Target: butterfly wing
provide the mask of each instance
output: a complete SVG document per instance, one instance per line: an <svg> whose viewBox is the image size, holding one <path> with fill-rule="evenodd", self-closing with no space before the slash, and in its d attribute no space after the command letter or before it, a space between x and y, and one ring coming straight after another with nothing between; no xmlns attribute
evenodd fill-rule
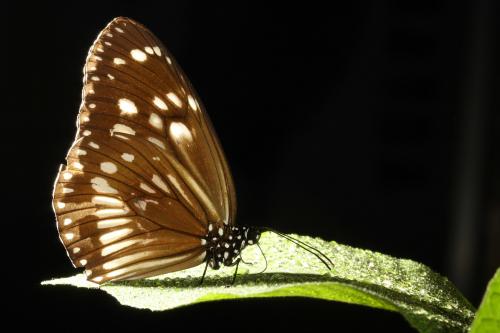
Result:
<svg viewBox="0 0 500 333"><path fill-rule="evenodd" d="M53 191L53 207L56 214L59 235L75 267L85 267L88 279L100 283L112 280L134 279L195 266L203 261L205 254L202 237L206 236L208 223L233 225L236 209L235 191L229 169L222 150L209 119L192 86L169 52L148 29L131 19L119 17L113 20L99 35L89 52L84 69L84 84L80 109L77 122L78 130L75 140L67 156L67 166L61 166Z"/></svg>

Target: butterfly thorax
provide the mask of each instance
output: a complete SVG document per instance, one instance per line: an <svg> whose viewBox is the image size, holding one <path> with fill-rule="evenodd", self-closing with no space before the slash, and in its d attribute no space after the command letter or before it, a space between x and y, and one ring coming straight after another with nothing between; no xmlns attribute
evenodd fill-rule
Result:
<svg viewBox="0 0 500 333"><path fill-rule="evenodd" d="M205 238L207 249L205 260L207 260L211 268L217 270L223 265L226 266L232 266L236 264L241 254L241 251L248 245L252 245L257 243L260 237L261 232L260 228L244 226L226 226L217 228L212 224L210 224L208 233Z"/></svg>

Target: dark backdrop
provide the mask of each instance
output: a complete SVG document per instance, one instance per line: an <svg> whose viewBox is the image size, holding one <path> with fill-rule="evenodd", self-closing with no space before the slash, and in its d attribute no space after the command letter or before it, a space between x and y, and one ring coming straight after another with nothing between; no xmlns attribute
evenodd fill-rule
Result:
<svg viewBox="0 0 500 333"><path fill-rule="evenodd" d="M258 330L270 327L292 329L304 324L340 327L339 331L362 331L379 328L387 332L412 331L399 315L350 305L303 299L274 299L208 303L156 314L118 306L107 294L64 288L39 288L41 280L75 273L58 239L51 207L51 194L54 178L75 134L75 120L80 101L82 68L88 49L98 33L114 16L129 16L147 25L174 54L203 99L221 140L233 172L239 202L238 223L271 226L282 231L308 234L419 261L447 276L477 305L485 284L499 264L499 169L498 58L493 1L456 2L450 1L404 4L393 1L336 2L329 7L308 3L277 5L238 2L228 5L190 1L137 2L129 3L79 2L55 5L5 4L3 68L7 73L9 109L3 109L2 165L13 176L4 176L6 202L3 222L11 232L6 239L13 270L7 269L17 300L14 310L30 320L58 330L82 328L86 331L118 325L149 331L169 331L174 327L219 327L224 330Z"/></svg>

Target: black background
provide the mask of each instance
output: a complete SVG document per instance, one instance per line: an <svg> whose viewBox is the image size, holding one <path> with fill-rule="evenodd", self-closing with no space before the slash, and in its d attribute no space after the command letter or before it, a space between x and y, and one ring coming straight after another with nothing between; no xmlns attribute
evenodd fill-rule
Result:
<svg viewBox="0 0 500 333"><path fill-rule="evenodd" d="M271 299L200 304L163 313L153 313L122 307L104 293L37 286L41 280L75 273L57 236L51 205L51 190L56 173L74 137L76 116L80 101L82 70L87 51L99 31L115 16L129 16L146 25L166 44L191 79L208 110L232 168L238 196L238 224L271 226L282 231L312 235L425 263L438 272L450 277L477 306L487 281L499 264L499 139L497 34L493 1L433 1L428 3L388 1L336 2L328 6L310 2L281 5L234 2L224 5L211 2L180 1L113 3L98 1L50 5L7 4L3 22L7 38L3 51L9 106L4 110L2 146L6 202L4 220L10 266L3 265L12 286L13 310L25 318L17 324L38 323L55 331L80 329L90 331L116 327L137 328L143 332L179 329L265 330L271 327L285 329L319 325L343 331L363 331L381 329L387 332L412 332L400 315L351 305L305 299Z"/></svg>

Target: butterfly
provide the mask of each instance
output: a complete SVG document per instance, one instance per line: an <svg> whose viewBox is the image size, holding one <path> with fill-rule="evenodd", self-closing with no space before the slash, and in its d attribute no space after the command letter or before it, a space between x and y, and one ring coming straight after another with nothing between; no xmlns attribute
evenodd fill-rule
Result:
<svg viewBox="0 0 500 333"><path fill-rule="evenodd" d="M185 269L205 263L204 278L208 265L213 269L236 265L235 278L242 251L246 246L257 244L263 231L273 231L313 253L327 266L331 261L304 243L269 228L235 225L236 197L231 173L220 144L204 106L180 67L166 48L147 28L130 18L119 17L112 20L100 33L89 51L84 68L82 99L78 116L76 137L66 157L67 164L60 166L53 192L53 207L56 217L59 236L73 265L84 268L88 280L100 284L110 281L139 279Z"/></svg>

